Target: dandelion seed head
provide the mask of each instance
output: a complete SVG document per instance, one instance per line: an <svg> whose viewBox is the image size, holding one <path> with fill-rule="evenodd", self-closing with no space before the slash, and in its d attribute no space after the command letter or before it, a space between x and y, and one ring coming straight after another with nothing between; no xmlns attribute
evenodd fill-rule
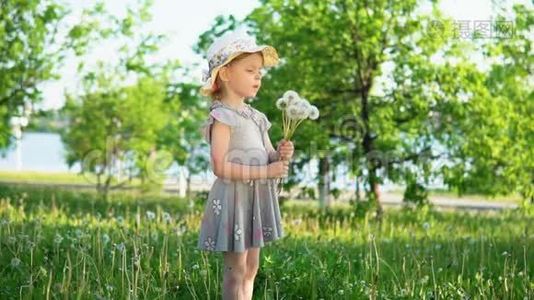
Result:
<svg viewBox="0 0 534 300"><path fill-rule="evenodd" d="M59 233L56 233L54 240L55 245L56 244L60 244L62 242L63 238Z"/></svg>
<svg viewBox="0 0 534 300"><path fill-rule="evenodd" d="M155 213L151 211L147 211L146 213L147 219L152 220L154 220L156 215L155 214Z"/></svg>
<svg viewBox="0 0 534 300"><path fill-rule="evenodd" d="M15 268L19 266L21 262L21 260L17 258L12 258L11 262L11 266Z"/></svg>

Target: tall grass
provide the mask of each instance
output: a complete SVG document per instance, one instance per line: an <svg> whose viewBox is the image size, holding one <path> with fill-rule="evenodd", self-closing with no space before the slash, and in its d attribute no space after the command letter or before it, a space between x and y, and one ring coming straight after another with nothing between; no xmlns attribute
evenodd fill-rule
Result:
<svg viewBox="0 0 534 300"><path fill-rule="evenodd" d="M533 299L534 238L532 213L523 209L498 213L435 212L427 207L416 211L404 209L386 211L383 223L377 223L371 215L340 208L324 212L289 201L282 207L285 237L262 248L260 269L255 282L254 299ZM192 201L173 197L139 196L115 193L108 202L100 200L92 193L79 193L49 189L25 189L0 186L0 299L21 298L106 299L145 298L154 299L220 299L222 255L195 250L203 205L202 198Z"/></svg>

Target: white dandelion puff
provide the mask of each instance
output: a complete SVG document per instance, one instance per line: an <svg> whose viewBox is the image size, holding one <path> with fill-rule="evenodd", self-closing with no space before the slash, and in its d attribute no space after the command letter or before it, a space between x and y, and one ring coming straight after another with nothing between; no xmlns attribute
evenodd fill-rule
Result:
<svg viewBox="0 0 534 300"><path fill-rule="evenodd" d="M278 109L282 110L283 128L283 135L285 140L291 140L292 137L296 129L302 121L308 118L314 120L319 117L319 111L317 107L310 104L308 100L299 96L294 90L287 90L281 98L277 100L276 105Z"/></svg>
<svg viewBox="0 0 534 300"><path fill-rule="evenodd" d="M298 118L300 111L299 107L295 105L290 105L287 110L287 114L289 118L289 119L293 119L293 120Z"/></svg>
<svg viewBox="0 0 534 300"><path fill-rule="evenodd" d="M147 211L146 213L147 219L152 220L156 219L155 218L155 213L151 211Z"/></svg>
<svg viewBox="0 0 534 300"><path fill-rule="evenodd" d="M168 212L164 212L163 215L163 219L166 223L170 223L172 220L171 216Z"/></svg>
<svg viewBox="0 0 534 300"><path fill-rule="evenodd" d="M319 116L319 111L317 107L312 105L311 105L310 109L309 118L312 120L316 120Z"/></svg>
<svg viewBox="0 0 534 300"><path fill-rule="evenodd" d="M17 258L12 258L11 262L11 266L15 268L19 266L21 262L21 260Z"/></svg>
<svg viewBox="0 0 534 300"><path fill-rule="evenodd" d="M120 243L115 245L115 247L119 252L124 253L126 249L126 248L123 242Z"/></svg>
<svg viewBox="0 0 534 300"><path fill-rule="evenodd" d="M103 234L102 237L102 241L105 246L106 244L111 240L108 234Z"/></svg>
<svg viewBox="0 0 534 300"><path fill-rule="evenodd" d="M288 101L288 105L290 105L295 101L299 99L301 99L300 98L297 92L290 90L289 90L284 93L283 98L286 98Z"/></svg>
<svg viewBox="0 0 534 300"><path fill-rule="evenodd" d="M284 98L281 98L277 100L276 105L278 109L283 110L287 108L288 106L288 99Z"/></svg>
<svg viewBox="0 0 534 300"><path fill-rule="evenodd" d="M63 240L63 237L58 233L57 232L54 239L54 243L56 244L60 244Z"/></svg>

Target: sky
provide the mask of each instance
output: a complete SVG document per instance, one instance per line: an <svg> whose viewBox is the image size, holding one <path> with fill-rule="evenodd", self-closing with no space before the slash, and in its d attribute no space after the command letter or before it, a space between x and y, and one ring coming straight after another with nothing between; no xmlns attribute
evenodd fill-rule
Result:
<svg viewBox="0 0 534 300"><path fill-rule="evenodd" d="M192 48L201 33L209 29L213 24L215 17L222 14L227 15L232 14L238 19L242 19L258 5L259 1L233 0L220 1L216 0L205 0L187 1L155 0L152 9L153 19L145 27L150 31L167 35L168 41L162 46L158 55L158 60L177 59L181 61L182 65L190 66L196 63L201 64L199 68L192 71L200 81L201 68L207 62L203 62L201 57L194 53ZM43 84L44 100L39 107L43 109L57 109L64 105L64 90L74 90L78 83L76 72L76 60L70 58L65 61L64 65L60 70L61 79ZM467 1L455 0L441 0L441 9L455 20L491 20L492 8L491 0L471 0ZM71 22L75 22L83 8L91 6L95 1L81 0L64 0L72 8L73 14L69 16ZM131 0L116 0L112 1L106 1L106 5L113 14L121 15L125 12L125 8ZM104 46L99 48L93 57L102 56L113 59L113 50Z"/></svg>

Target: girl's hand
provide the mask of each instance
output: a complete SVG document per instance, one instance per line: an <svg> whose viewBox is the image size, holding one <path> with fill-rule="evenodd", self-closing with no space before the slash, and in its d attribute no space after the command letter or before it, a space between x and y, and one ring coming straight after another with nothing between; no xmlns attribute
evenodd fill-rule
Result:
<svg viewBox="0 0 534 300"><path fill-rule="evenodd" d="M289 160L293 157L294 151L294 147L293 142L282 139L278 144L277 148L277 152L278 152L280 156L280 160Z"/></svg>
<svg viewBox="0 0 534 300"><path fill-rule="evenodd" d="M268 178L276 178L287 177L289 168L289 161L285 160L281 160L274 162L270 163L267 167Z"/></svg>

